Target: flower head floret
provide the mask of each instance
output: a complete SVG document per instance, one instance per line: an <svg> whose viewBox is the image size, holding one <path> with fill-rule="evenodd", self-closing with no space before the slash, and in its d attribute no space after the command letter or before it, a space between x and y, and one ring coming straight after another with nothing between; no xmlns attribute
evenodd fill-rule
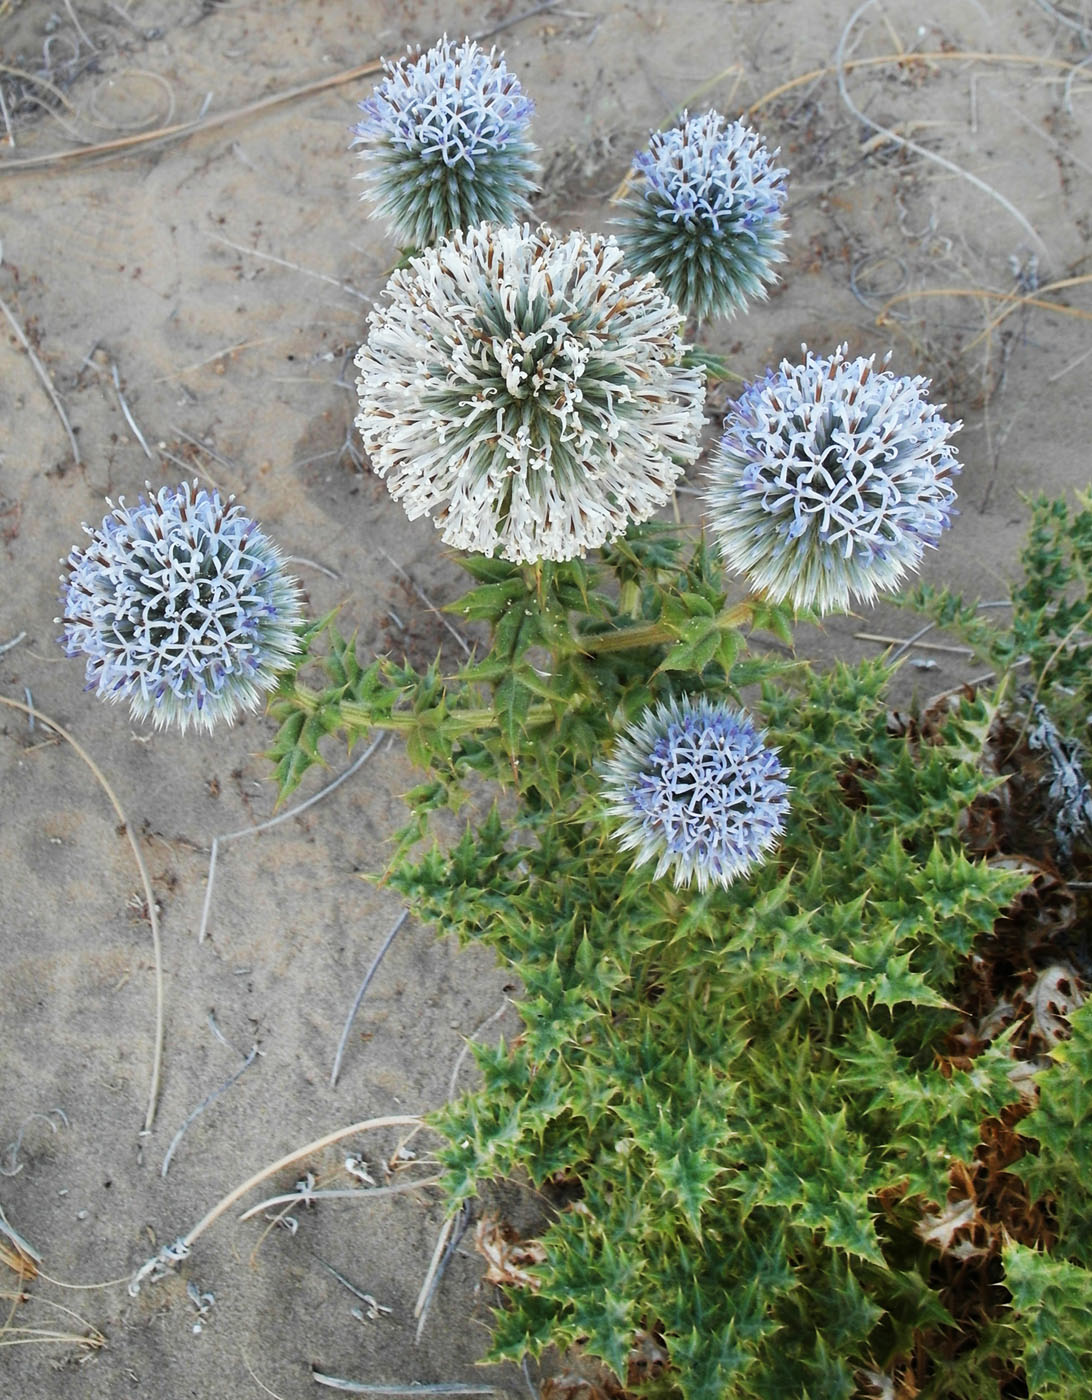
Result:
<svg viewBox="0 0 1092 1400"><path fill-rule="evenodd" d="M710 472L707 498L712 526L725 560L772 600L823 613L849 607L852 597L868 604L878 593L893 590L951 523L956 492L951 480L961 469L949 440L961 423L948 423L924 397L929 380L897 376L874 365L875 357L848 359L844 345L828 358L808 353L800 366L786 362L746 389L730 411Z"/></svg>
<svg viewBox="0 0 1092 1400"><path fill-rule="evenodd" d="M384 304L371 313L368 339L356 357L360 411L356 421L375 469L412 519L428 513L453 547L521 562L571 559L618 535L632 522L645 520L669 500L679 470L698 455L705 387L699 370L683 367L678 314L653 278L632 276L614 240L576 232L561 238L546 228L479 226L427 250L390 278Z"/></svg>
<svg viewBox="0 0 1092 1400"><path fill-rule="evenodd" d="M448 233L486 220L509 223L528 207L527 195L534 189L534 148L526 136L534 104L494 50L484 51L470 39L456 45L445 37L416 60L384 61L386 76L369 98L359 104L366 117L354 127L355 143L364 146L368 166L363 175L380 214L390 222L397 237L417 247L426 247Z"/></svg>
<svg viewBox="0 0 1092 1400"><path fill-rule="evenodd" d="M750 298L766 298L766 285L775 279L773 264L783 260L785 184L786 170L774 166L776 151L771 154L753 129L713 111L692 118L684 112L675 128L652 133L647 150L637 155L632 166L633 192L622 204L626 212L619 238L634 271L654 273L684 314L700 318L731 315Z"/></svg>
<svg viewBox="0 0 1092 1400"><path fill-rule="evenodd" d="M746 713L703 697L666 701L651 709L620 738L605 770L606 811L619 820L615 835L622 849L637 851L636 866L656 859L655 879L672 869L675 887L696 881L700 891L711 885L725 886L763 860L780 836L788 806L787 772Z"/></svg>
<svg viewBox="0 0 1092 1400"><path fill-rule="evenodd" d="M230 722L239 710L253 708L300 647L296 631L301 614L299 589L284 570L279 551L231 498L185 483L177 488L165 487L129 508L121 497L97 529L84 525L90 544L69 553L62 595L64 632L61 640L69 656L86 656L87 688L112 701L128 700L134 719L151 718L157 726L210 728L220 719Z"/></svg>

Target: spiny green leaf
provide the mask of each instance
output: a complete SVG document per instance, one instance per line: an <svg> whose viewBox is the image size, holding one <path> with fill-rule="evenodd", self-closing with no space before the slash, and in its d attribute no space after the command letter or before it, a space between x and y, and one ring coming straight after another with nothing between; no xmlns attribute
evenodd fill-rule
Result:
<svg viewBox="0 0 1092 1400"><path fill-rule="evenodd" d="M1089 1165L1092 1160L1092 998L1070 1015L1070 1038L1054 1046L1050 1051L1051 1066L1037 1077L1038 1103L1019 1125L1020 1133L1036 1142L1038 1151L1014 1164L1011 1170L1022 1176L1032 1197L1051 1197L1058 1219L1057 1254L1072 1258L1092 1270L1092 1180Z"/></svg>
<svg viewBox="0 0 1092 1400"><path fill-rule="evenodd" d="M1092 1394L1092 1271L1011 1241L1003 1249L1005 1283L1012 1296L1012 1328L1019 1339L1029 1390L1036 1400L1087 1400Z"/></svg>

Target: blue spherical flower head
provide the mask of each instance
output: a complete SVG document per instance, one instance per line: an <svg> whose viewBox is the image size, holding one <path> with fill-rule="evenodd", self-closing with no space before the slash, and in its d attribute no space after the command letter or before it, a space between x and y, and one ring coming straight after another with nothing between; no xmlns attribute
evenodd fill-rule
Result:
<svg viewBox="0 0 1092 1400"><path fill-rule="evenodd" d="M70 553L62 596L64 632L61 641L70 657L86 656L87 687L109 701L128 700L133 719L150 718L160 728L170 725L211 729L218 720L232 721L238 711L255 707L299 648L300 595L297 585L285 572L279 551L230 498L185 483L177 488L163 488L129 508L121 498L97 529L84 525L91 543Z"/></svg>
<svg viewBox="0 0 1092 1400"><path fill-rule="evenodd" d="M445 37L415 61L383 61L387 76L360 106L366 118L354 127L356 143L364 146L368 167L363 175L379 213L387 219L399 241L424 249L454 231L486 221L508 224L529 207L527 197L534 189L534 148L526 135L534 104L494 50L486 52L469 39L456 46Z"/></svg>
<svg viewBox="0 0 1092 1400"><path fill-rule="evenodd" d="M656 859L655 879L672 869L675 887L696 882L701 892L711 885L725 886L762 861L780 836L788 804L787 772L746 713L699 696L657 704L620 738L605 770L607 811L619 821L615 835L623 849L637 851L636 866Z"/></svg>
<svg viewBox="0 0 1092 1400"><path fill-rule="evenodd" d="M619 239L635 272L652 272L686 317L731 316L751 298L766 299L766 285L776 279L773 265L785 258L780 246L786 236L782 211L786 197L785 170L773 165L777 152L769 153L757 133L738 121L730 122L714 110L690 119L684 111L677 127L653 133L647 150L637 155L633 164L634 193L622 203L626 213Z"/></svg>
<svg viewBox="0 0 1092 1400"><path fill-rule="evenodd" d="M874 365L875 357L848 359L844 345L828 358L809 353L801 366L786 362L746 389L730 411L709 474L708 504L711 525L726 563L749 577L752 587L772 600L821 613L848 609L853 598L869 604L879 592L892 591L950 525L956 493L951 480L961 469L949 440L962 424L946 422L924 396L929 380L897 376Z"/></svg>

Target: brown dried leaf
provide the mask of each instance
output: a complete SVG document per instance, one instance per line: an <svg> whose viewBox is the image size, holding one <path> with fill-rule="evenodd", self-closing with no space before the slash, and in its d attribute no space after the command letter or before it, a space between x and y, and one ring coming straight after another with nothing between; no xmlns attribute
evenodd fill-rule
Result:
<svg viewBox="0 0 1092 1400"><path fill-rule="evenodd" d="M31 1281L37 1277L38 1269L36 1261L12 1243L11 1244L0 1241L0 1262L13 1271L21 1282Z"/></svg>
<svg viewBox="0 0 1092 1400"><path fill-rule="evenodd" d="M938 1214L924 1213L922 1218L915 1227L915 1232L924 1242L935 1244L943 1254L952 1251L954 1238L962 1230L971 1229L978 1223L979 1215L976 1201L972 1197L948 1202ZM964 1245L970 1245L973 1255L985 1254L989 1251L974 1247L970 1241L963 1241Z"/></svg>
<svg viewBox="0 0 1092 1400"><path fill-rule="evenodd" d="M474 1243L477 1251L488 1261L484 1279L488 1282L507 1287L526 1287L536 1291L541 1285L541 1281L526 1270L545 1261L547 1253L538 1241L520 1241L513 1229L494 1216L486 1215L479 1221L475 1231Z"/></svg>

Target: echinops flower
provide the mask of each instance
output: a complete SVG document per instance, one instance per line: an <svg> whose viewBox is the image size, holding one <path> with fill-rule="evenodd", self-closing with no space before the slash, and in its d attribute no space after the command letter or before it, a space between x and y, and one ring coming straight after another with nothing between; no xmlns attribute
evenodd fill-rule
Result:
<svg viewBox="0 0 1092 1400"><path fill-rule="evenodd" d="M636 850L635 867L656 859L655 879L672 870L675 887L696 882L700 892L712 884L724 887L763 860L780 836L788 806L787 772L746 713L703 697L660 702L622 735L604 769L606 811L619 821L615 835L623 850Z"/></svg>
<svg viewBox="0 0 1092 1400"><path fill-rule="evenodd" d="M536 168L534 149L526 135L534 104L494 50L486 52L469 39L456 46L445 37L416 60L384 61L386 77L360 106L366 118L354 127L355 143L364 146L368 165L363 175L379 213L390 222L396 237L420 249L455 231L488 220L508 224L527 208Z"/></svg>
<svg viewBox="0 0 1092 1400"><path fill-rule="evenodd" d="M446 543L457 548L519 562L570 559L597 547L667 503L679 471L698 455L705 387L700 371L683 366L678 314L652 277L634 278L614 240L576 232L560 238L546 228L481 226L428 249L391 277L383 304L371 313L369 336L356 357L360 413L355 420L375 470L412 519L431 514Z"/></svg>
<svg viewBox="0 0 1092 1400"><path fill-rule="evenodd" d="M84 525L91 544L70 552L62 595L64 632L61 641L70 657L85 656L87 687L109 701L128 700L133 719L151 718L157 726L212 728L218 720L232 721L239 710L252 709L299 649L300 596L296 583L285 573L279 551L231 498L222 501L218 492L198 488L196 482L142 496L133 508L120 499L96 530Z"/></svg>
<svg viewBox="0 0 1092 1400"><path fill-rule="evenodd" d="M785 176L755 131L712 110L694 118L684 112L675 128L652 133L647 150L635 156L632 172L633 192L623 202L625 213L619 238L631 267L638 272L652 272L686 317L731 316L751 298L766 299L766 285L776 279L773 265L783 260Z"/></svg>
<svg viewBox="0 0 1092 1400"><path fill-rule="evenodd" d="M951 480L961 469L949 440L962 424L946 422L924 396L929 380L898 376L874 366L875 357L848 359L844 345L828 358L807 353L803 365L786 362L746 389L730 411L710 471L706 498L711 525L725 562L748 577L753 588L772 600L823 613L849 608L852 597L868 604L878 593L893 590L951 523L955 491Z"/></svg>

